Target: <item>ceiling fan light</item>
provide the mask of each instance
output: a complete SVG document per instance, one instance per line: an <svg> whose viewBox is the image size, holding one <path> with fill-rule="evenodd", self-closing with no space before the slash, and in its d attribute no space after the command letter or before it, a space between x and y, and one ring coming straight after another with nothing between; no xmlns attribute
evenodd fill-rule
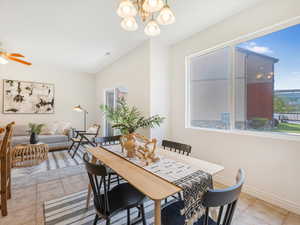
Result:
<svg viewBox="0 0 300 225"><path fill-rule="evenodd" d="M134 17L125 17L127 18L123 18L121 22L121 26L124 30L129 31L136 31L138 29L138 25Z"/></svg>
<svg viewBox="0 0 300 225"><path fill-rule="evenodd" d="M159 11L163 8L164 5L163 0L145 0L142 7L143 7L144 10L151 13Z"/></svg>
<svg viewBox="0 0 300 225"><path fill-rule="evenodd" d="M144 30L145 34L149 36L156 36L160 34L160 28L159 26L155 20L150 20L147 24Z"/></svg>
<svg viewBox="0 0 300 225"><path fill-rule="evenodd" d="M2 56L0 56L0 64L7 64L8 62L8 60L7 60Z"/></svg>
<svg viewBox="0 0 300 225"><path fill-rule="evenodd" d="M136 16L137 12L136 8L130 0L122 0L119 5L119 6L117 10L117 14L121 17L123 18L127 17L131 17Z"/></svg>
<svg viewBox="0 0 300 225"><path fill-rule="evenodd" d="M166 4L160 12L157 18L158 23L162 25L169 25L174 23L176 19L175 18L174 13L173 13L168 5L167 6Z"/></svg>

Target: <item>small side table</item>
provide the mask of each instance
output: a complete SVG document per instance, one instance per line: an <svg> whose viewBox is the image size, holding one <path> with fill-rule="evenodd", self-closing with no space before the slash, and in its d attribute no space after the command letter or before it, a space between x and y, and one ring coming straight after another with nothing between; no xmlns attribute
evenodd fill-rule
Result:
<svg viewBox="0 0 300 225"><path fill-rule="evenodd" d="M24 144L16 145L12 150L12 159L11 164L12 162L12 167L27 167L37 165L48 159L48 155L49 147L47 144L39 143L35 144Z"/></svg>

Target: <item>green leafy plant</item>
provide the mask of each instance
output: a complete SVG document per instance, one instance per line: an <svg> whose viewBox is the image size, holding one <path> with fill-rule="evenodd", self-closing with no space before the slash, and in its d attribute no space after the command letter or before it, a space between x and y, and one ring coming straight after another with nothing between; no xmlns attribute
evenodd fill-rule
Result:
<svg viewBox="0 0 300 225"><path fill-rule="evenodd" d="M106 117L112 124L112 128L114 128L119 129L122 134L125 134L134 133L137 129L142 128L150 128L159 127L162 122L163 122L165 118L158 115L155 115L148 118L145 118L139 110L135 107L130 107L127 103L123 97L122 99L117 102L119 106L115 109L106 105L101 105L100 107L101 109L104 113Z"/></svg>
<svg viewBox="0 0 300 225"><path fill-rule="evenodd" d="M41 133L42 129L44 126L44 124L39 124L29 123L29 128L30 128L29 132L32 133L34 133L38 135Z"/></svg>

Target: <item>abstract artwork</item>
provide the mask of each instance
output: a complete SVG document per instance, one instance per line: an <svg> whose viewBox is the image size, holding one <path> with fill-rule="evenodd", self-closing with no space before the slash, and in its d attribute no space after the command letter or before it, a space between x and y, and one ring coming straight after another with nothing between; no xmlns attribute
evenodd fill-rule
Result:
<svg viewBox="0 0 300 225"><path fill-rule="evenodd" d="M7 80L3 80L3 113L16 114L47 114L54 113L54 84L41 83L25 81Z"/></svg>

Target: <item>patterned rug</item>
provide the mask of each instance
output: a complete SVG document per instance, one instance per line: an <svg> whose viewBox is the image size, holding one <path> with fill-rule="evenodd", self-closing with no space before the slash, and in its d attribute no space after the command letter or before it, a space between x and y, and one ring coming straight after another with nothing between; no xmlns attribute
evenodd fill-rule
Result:
<svg viewBox="0 0 300 225"><path fill-rule="evenodd" d="M20 168L13 168L12 171L12 177L15 178L19 178L24 176L28 176L34 175L38 173L69 167L76 166L83 164L82 158L83 152L84 154L84 149L82 148L77 151L77 153L73 159L67 150L50 152L48 154L48 160L36 166ZM73 154L73 152L70 153Z"/></svg>
<svg viewBox="0 0 300 225"><path fill-rule="evenodd" d="M85 208L86 203L87 191L83 191L81 192L75 193L64 197L44 202L45 225L90 225L94 223L95 213L93 205L91 200L91 205L89 209ZM153 225L154 221L153 213L154 207L153 201L149 200L144 203L147 225ZM118 214L111 219L111 225L127 225L127 212L125 211ZM131 209L131 218L137 218L138 214L137 209ZM102 220L97 223L99 225L104 225L106 221ZM132 221L134 224L134 219Z"/></svg>

